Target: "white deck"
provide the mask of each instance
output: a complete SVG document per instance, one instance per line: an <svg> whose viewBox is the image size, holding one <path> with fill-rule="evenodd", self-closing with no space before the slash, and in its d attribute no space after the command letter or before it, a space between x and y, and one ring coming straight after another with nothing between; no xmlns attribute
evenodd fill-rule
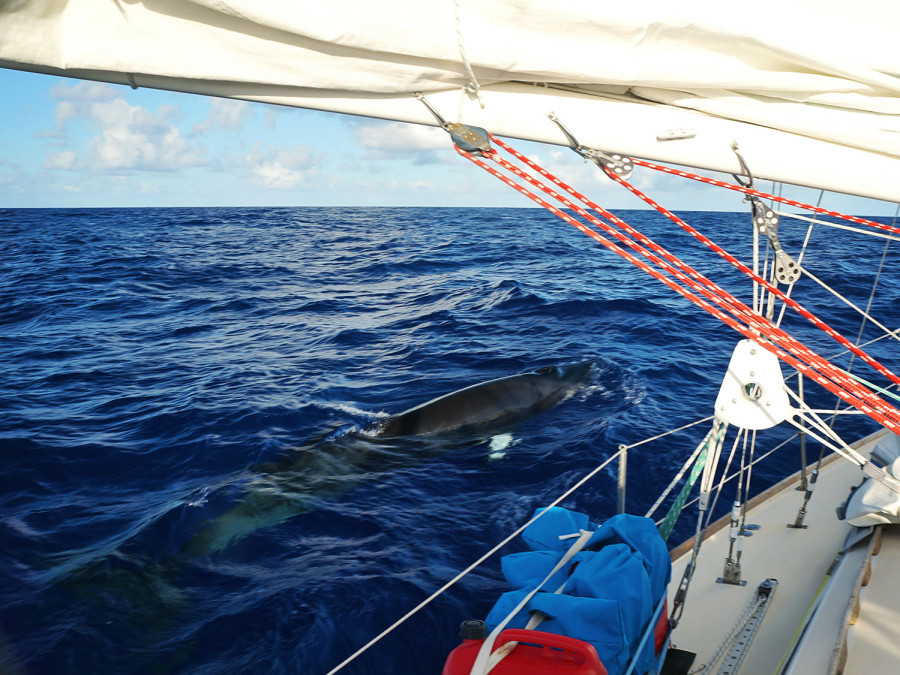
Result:
<svg viewBox="0 0 900 675"><path fill-rule="evenodd" d="M822 468L805 520L807 529L788 528L786 524L794 522L803 497L795 488L799 481L798 474L759 496L748 515L747 523L760 525L761 529L745 540L742 561L742 578L748 582L744 587L715 583L722 573L728 545L728 526L722 527L708 536L703 545L680 623L672 635L673 646L697 653L693 670L709 661L761 582L773 577L779 582L767 613L741 668L742 673L756 675L778 672L835 557L851 527L836 518L835 510L848 496L850 487L863 479L860 470L845 460L835 458ZM849 674L895 672L900 661L900 618L895 600L876 604L867 603L850 639L850 659L845 672ZM813 645L791 672L823 675L828 672L836 639L832 630L840 632L850 589L840 590L833 581L829 602L836 603L835 611L820 618L822 624L813 634L822 643ZM691 552L680 547L673 552L673 582L671 586L670 603ZM883 653L887 642L890 668L859 663L860 653ZM859 444L858 450L867 456L877 439L871 436ZM900 562L900 538L893 538L890 545L896 548L894 562ZM886 568L888 556L882 554L879 564ZM864 619L873 623L871 629L862 625ZM892 575L885 583L893 585ZM899 596L900 589L891 589Z"/></svg>

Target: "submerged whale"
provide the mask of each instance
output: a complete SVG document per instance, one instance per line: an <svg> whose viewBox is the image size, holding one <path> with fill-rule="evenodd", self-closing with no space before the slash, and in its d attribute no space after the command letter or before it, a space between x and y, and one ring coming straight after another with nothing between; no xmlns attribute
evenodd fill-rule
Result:
<svg viewBox="0 0 900 675"><path fill-rule="evenodd" d="M331 433L294 450L274 462L250 468L237 482L233 479L204 491L203 502L211 512L184 545L169 540L166 551L135 550L131 543L98 556L80 554L58 565L57 572L73 591L96 597L117 597L142 610L141 621L159 631L167 629L174 614L186 607L186 600L175 581L191 561L219 552L249 535L320 507L321 502L397 469L413 467L443 453L506 436L514 425L583 391L603 370L593 362L543 368L466 387L383 419L368 427ZM168 514L176 522L190 513L195 505L186 503ZM104 594L97 594L97 581L104 583Z"/></svg>
<svg viewBox="0 0 900 675"><path fill-rule="evenodd" d="M470 386L442 396L380 421L362 430L327 439L295 451L276 462L255 467L254 476L246 484L244 497L238 505L203 525L182 553L190 558L224 549L232 542L260 529L278 524L294 516L313 510L320 500L343 492L381 471L411 466L458 447L476 433L485 438L489 432L504 430L532 415L555 406L588 385L594 372L594 362L551 366Z"/></svg>

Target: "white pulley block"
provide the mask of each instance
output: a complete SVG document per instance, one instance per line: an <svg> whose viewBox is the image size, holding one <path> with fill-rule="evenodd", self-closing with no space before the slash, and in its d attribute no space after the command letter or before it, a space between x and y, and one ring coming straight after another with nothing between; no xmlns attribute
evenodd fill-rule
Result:
<svg viewBox="0 0 900 675"><path fill-rule="evenodd" d="M784 385L784 379L778 357L751 340L742 340L736 345L715 403L715 414L730 424L745 429L758 430L774 427L794 414Z"/></svg>

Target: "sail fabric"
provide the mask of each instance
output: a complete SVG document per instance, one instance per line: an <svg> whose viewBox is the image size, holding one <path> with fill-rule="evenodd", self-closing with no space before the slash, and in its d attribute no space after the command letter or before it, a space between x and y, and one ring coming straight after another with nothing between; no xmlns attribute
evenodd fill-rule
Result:
<svg viewBox="0 0 900 675"><path fill-rule="evenodd" d="M900 57L894 43L900 8L891 0L860 0L852 5L818 0L758 1L742 10L718 1L611 3L588 0L494 0L425 0L421 2L337 0L327 3L298 3L291 0L160 0L96 2L92 0L6 0L0 4L2 59L79 70L107 71L380 94L436 90L468 83L462 51L481 85L512 81L649 88L715 98L721 93L804 101L823 95L825 107L900 113Z"/></svg>
<svg viewBox="0 0 900 675"><path fill-rule="evenodd" d="M0 0L0 65L99 80L432 123L411 96L412 92L459 92L461 106L478 116L483 105L497 132L546 141L546 111L526 124L504 122L522 112L521 99L488 95L518 85L546 87L558 98L641 106L643 114L668 114L673 127L696 118L732 121L862 151L859 157L900 158L900 52L895 47L900 5L892 0L859 0L850 4L825 0L763 0L747 5L701 0L614 3L591 0L401 0L333 0L328 3L300 3L293 0ZM675 151L648 143L632 143L639 156L719 169L725 160L711 161L686 142Z"/></svg>

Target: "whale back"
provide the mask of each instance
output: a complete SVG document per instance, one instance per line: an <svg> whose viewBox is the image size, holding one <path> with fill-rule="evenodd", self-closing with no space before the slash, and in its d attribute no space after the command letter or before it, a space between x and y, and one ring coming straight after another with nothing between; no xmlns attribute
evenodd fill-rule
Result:
<svg viewBox="0 0 900 675"><path fill-rule="evenodd" d="M510 422L529 414L550 408L566 398L586 382L590 375L591 362L566 366L551 366L470 386L434 399L391 417L381 424L375 433L380 436L397 436L442 433L490 424Z"/></svg>

